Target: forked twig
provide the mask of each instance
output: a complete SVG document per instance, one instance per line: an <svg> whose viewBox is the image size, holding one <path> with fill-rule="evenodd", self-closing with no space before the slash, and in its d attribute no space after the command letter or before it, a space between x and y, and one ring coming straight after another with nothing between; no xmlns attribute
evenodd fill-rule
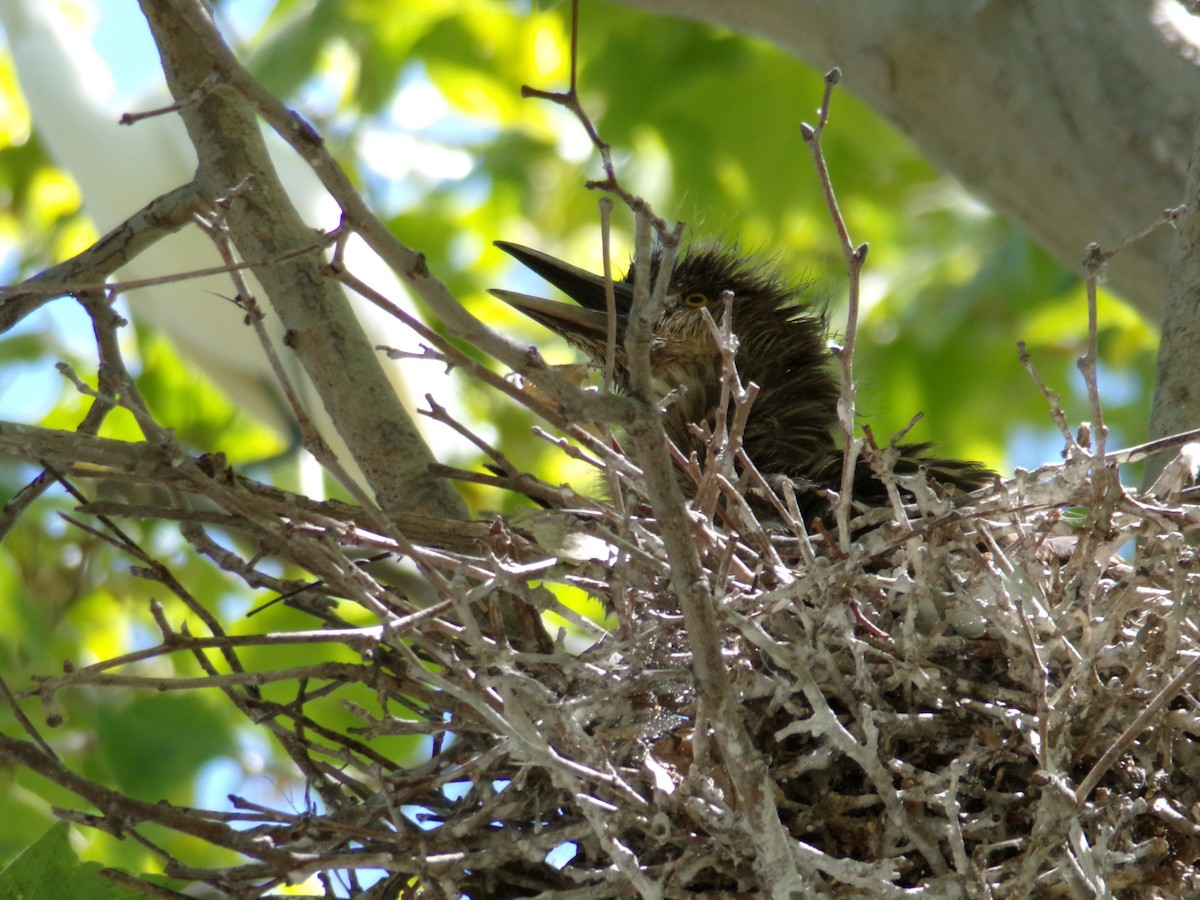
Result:
<svg viewBox="0 0 1200 900"><path fill-rule="evenodd" d="M812 155L827 208L838 235L847 267L848 281L847 323L842 345L830 347L839 367L841 392L838 404L838 420L841 427L844 457L839 495L833 508L842 548L848 550L851 539L849 523L853 500L854 475L862 442L855 437L855 388L853 372L853 357L857 330L862 269L870 246L865 243L855 246L840 210L821 144L821 138L828 122L834 86L840 81L841 71L835 67L825 75L825 87L816 127L801 123L801 133Z"/></svg>

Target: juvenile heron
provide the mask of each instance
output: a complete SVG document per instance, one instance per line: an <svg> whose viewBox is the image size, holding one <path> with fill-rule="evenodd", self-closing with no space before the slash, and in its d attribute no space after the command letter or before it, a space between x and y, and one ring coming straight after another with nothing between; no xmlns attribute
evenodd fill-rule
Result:
<svg viewBox="0 0 1200 900"><path fill-rule="evenodd" d="M666 307L654 326L650 362L654 386L663 393L675 390L678 396L664 413L665 431L682 451L703 457L704 443L690 425L711 422L721 396L722 356L700 311L706 308L719 325L725 315L724 292L732 292L733 330L739 341L736 363L742 382L753 382L761 388L746 422L742 443L749 457L768 480L791 479L804 517L808 520L828 509L826 489L840 490L844 455L835 438L839 389L827 343L827 322L823 312L804 296L803 287L787 280L773 267L749 260L729 248L705 247L682 254L672 272ZM498 289L492 293L581 349L594 362L602 365L606 355L608 320L604 278L532 249L506 242L495 244L566 294L577 306ZM902 476L922 470L941 485L967 492L991 481L995 474L979 462L943 459L927 455L930 443L902 445L894 471ZM622 343L635 289L633 266L621 280L614 282L617 339L614 363L617 390L628 388L628 373ZM854 498L871 506L886 503L886 488L866 464L856 466ZM652 288L661 264L657 252L650 264Z"/></svg>

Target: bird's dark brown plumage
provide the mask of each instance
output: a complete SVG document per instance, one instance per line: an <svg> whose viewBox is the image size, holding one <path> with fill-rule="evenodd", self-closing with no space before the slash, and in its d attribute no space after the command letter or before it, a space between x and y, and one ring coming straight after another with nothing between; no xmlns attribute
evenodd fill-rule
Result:
<svg viewBox="0 0 1200 900"><path fill-rule="evenodd" d="M711 422L721 394L722 358L699 309L706 308L719 324L725 316L724 291L732 292L733 331L739 342L736 364L743 382L753 382L761 388L747 421L743 441L747 453L764 476L791 478L807 519L827 508L823 489L840 489L843 455L836 442L838 386L827 344L827 323L822 311L805 298L803 288L783 278L774 267L749 261L729 248L705 247L681 255L672 274L667 306L655 325L650 365L655 384L663 392L684 387L663 416L667 435L685 452L704 453L703 443L690 426L694 423ZM540 252L505 242L495 243L577 302L578 307L499 290L493 293L557 333L602 365L605 356L607 321L604 280ZM926 457L929 444L902 445L895 472L908 475L922 468L938 483L969 491L990 481L995 474L979 463ZM617 322L616 376L619 389L626 385L623 344L624 324L632 303L634 268L615 286ZM866 465L856 467L855 499L870 504L885 502L886 490ZM660 257L656 254L650 267L652 280L657 278Z"/></svg>

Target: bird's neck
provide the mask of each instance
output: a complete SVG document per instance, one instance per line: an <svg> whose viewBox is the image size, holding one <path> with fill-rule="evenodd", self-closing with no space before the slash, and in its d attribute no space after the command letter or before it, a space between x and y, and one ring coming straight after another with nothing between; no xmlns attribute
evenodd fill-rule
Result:
<svg viewBox="0 0 1200 900"><path fill-rule="evenodd" d="M827 461L836 444L833 434L839 393L837 383L828 367L828 356L823 346L786 348L805 352L781 353L779 345L757 346L752 342L743 345L735 360L742 385L757 384L760 390L749 412L742 440L747 453L762 473L811 478ZM670 399L663 416L666 433L686 455L694 452L702 460L709 447L694 425L711 434L722 395L722 364L718 356L667 359L655 367L655 386Z"/></svg>

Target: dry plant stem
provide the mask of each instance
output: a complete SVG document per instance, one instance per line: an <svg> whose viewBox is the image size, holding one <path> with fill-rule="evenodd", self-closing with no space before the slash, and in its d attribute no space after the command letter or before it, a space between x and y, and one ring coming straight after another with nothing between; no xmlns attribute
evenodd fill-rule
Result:
<svg viewBox="0 0 1200 900"><path fill-rule="evenodd" d="M167 470L185 475L191 483L190 489L203 494L227 510L241 517L248 524L253 522L262 536L271 535L278 527L278 520L248 493L241 492L201 471L195 462L185 456L175 444L169 432L158 429L143 408L135 404L127 404L147 429L150 445L166 450ZM151 557L140 550L111 523L105 524L118 535L116 545L126 552L131 552L147 566L153 577L171 589L217 635L222 630L218 621L184 589L182 585ZM396 531L376 509L373 514L373 525L382 525L400 550L419 561L420 556L410 542ZM0 435L7 429L16 432L14 438L38 436L51 447L67 436L4 423L0 427ZM101 343L103 358L110 358L109 369L124 372L115 339ZM196 525L183 520L183 534L204 554L204 540ZM347 588L386 622L391 618L386 610L373 603L367 596ZM76 441L65 444L63 450L73 463L79 461L80 444ZM444 580L435 572L426 571L432 585L446 589ZM326 578L336 578L338 570L331 570L317 562L317 571L323 571ZM114 448L142 449L142 445L111 442ZM137 397L126 374L122 380L129 382L128 390L123 393ZM49 448L45 456L52 456L55 451ZM238 669L236 659L228 662ZM367 503L368 516L372 507Z"/></svg>
<svg viewBox="0 0 1200 900"><path fill-rule="evenodd" d="M1200 428L1188 431L1182 432L1109 453L1106 460L1110 464L1121 464L1139 462L1159 453L1178 448L1185 444L1200 440Z"/></svg>
<svg viewBox="0 0 1200 900"><path fill-rule="evenodd" d="M767 499L780 518L792 531L797 540L808 547L808 554L814 553L796 503L794 486L789 479L780 483L785 492L785 497L781 499L774 486L768 482L745 452L740 446L737 451L737 460L741 467L750 477L754 485ZM792 488L790 503L786 496L788 487ZM810 558L815 561L815 554Z"/></svg>
<svg viewBox="0 0 1200 900"><path fill-rule="evenodd" d="M611 197L603 196L598 201L601 231L602 253L607 319L603 393L610 394L614 392L617 345L617 313L611 259L611 217L614 205ZM604 471L609 496L612 501L619 525L620 535L624 541L629 542L630 528L625 492L622 487L620 475L615 467L605 466ZM627 591L621 566L614 569L611 595L623 634L632 634L631 615L627 601ZM572 20L571 71L571 95L575 95L578 16L578 0L574 0ZM608 447L616 443L611 427L604 424L602 442Z"/></svg>
<svg viewBox="0 0 1200 900"><path fill-rule="evenodd" d="M1057 761L1050 756L1049 731L1052 717L1057 718L1053 712L1054 708L1050 701L1046 667L1041 657L1029 610L1025 608L1021 595L1018 591L1014 604L1027 645L1029 664L1036 677L1038 703L1037 718L1038 739L1036 749L1040 770L1050 776L1056 776L1061 774Z"/></svg>
<svg viewBox="0 0 1200 900"><path fill-rule="evenodd" d="M744 499L744 491L735 487L731 480L734 476L734 460L748 461L743 448L743 438L753 404L759 393L759 386L753 383L743 387L736 368L737 339L735 333L733 293L725 290L722 297L724 308L722 324L719 328L707 308L700 311L722 357L721 390L711 447L706 456L706 468L719 462L718 489L727 499L726 511L735 518L737 530L778 578L786 582L792 579L766 533ZM733 404L733 421L727 424L727 411L731 400ZM762 476L755 470L751 476L763 481ZM773 491L764 484L769 495L773 497Z"/></svg>
<svg viewBox="0 0 1200 900"><path fill-rule="evenodd" d="M1099 246L1093 243L1088 248L1084 263L1087 276L1085 281L1087 301L1088 329L1088 344L1086 354L1078 362L1078 366L1084 377L1091 409L1094 442L1093 453L1101 468L1105 466L1107 429L1104 425L1097 379L1098 343L1097 283L1103 258ZM1097 492L1103 494L1105 487L1104 478L1098 471L1094 479Z"/></svg>
<svg viewBox="0 0 1200 900"><path fill-rule="evenodd" d="M117 550L131 556L136 560L151 567L147 570L157 574L156 561L137 544L128 534L109 518L98 515L97 520L104 528L98 529L67 514L59 513L62 519L82 531L110 545ZM67 493L83 505L88 505L86 498L73 483L51 466L47 466L47 471Z"/></svg>
<svg viewBox="0 0 1200 900"><path fill-rule="evenodd" d="M861 272L867 254L868 244L854 245L839 207L821 145L821 138L828 119L834 86L840 81L841 71L835 67L826 74L824 92L816 128L802 124L801 133L811 153L828 210L840 240L848 272L848 297L846 330L841 347L833 349L839 368L841 391L838 404L838 417L842 432L844 455L840 494L834 506L834 514L843 551L848 551L851 541L849 523L853 500L852 493L856 465L861 442L855 438L855 387L853 377L853 357L857 327Z"/></svg>
<svg viewBox="0 0 1200 900"><path fill-rule="evenodd" d="M119 479L122 472L136 472L135 484L171 485L183 491L209 497L227 509L219 523L238 531L278 530L278 517L289 519L299 514L356 520L365 528L377 529L376 521L360 510L342 505L321 503L230 474L228 483L222 478L192 478L168 449L147 443L135 443L0 421L0 455L33 461L46 460L64 472L83 478ZM448 523L441 519L415 515L401 515L393 519L404 533L417 540L437 546L471 548L487 536L487 523ZM176 517L189 517L203 523L216 514L200 512L184 513L176 511ZM119 506L137 516L140 507ZM153 516L159 515L161 508L153 507ZM96 509L109 509L100 503Z"/></svg>
<svg viewBox="0 0 1200 900"><path fill-rule="evenodd" d="M63 517L84 532L108 543L142 563L146 568L134 572L161 584L178 597L191 612L206 625L213 634L223 634L223 629L219 622L180 582L176 580L167 567L160 563L144 550L122 530L112 522L103 518L99 520L105 527L105 531L97 530L68 516ZM240 663L231 650L223 649L226 664L236 671L242 671ZM83 497L71 483L60 477L59 481L77 500L84 501Z"/></svg>
<svg viewBox="0 0 1200 900"><path fill-rule="evenodd" d="M187 677L162 677L129 675L98 672L77 672L45 679L36 690L27 692L28 696L48 694L69 686L124 687L148 689L155 692L186 691L197 689L244 687L260 687L274 683L301 680L306 678L335 680L341 683L371 683L375 676L369 667L343 663L326 662L262 672L238 671L224 674L213 671L203 676ZM184 637L185 648L198 655L199 645L193 643L189 636ZM230 644L217 644L218 648L224 651L232 649ZM377 635L374 646L379 644Z"/></svg>
<svg viewBox="0 0 1200 900"><path fill-rule="evenodd" d="M706 442L705 464L692 506L711 521L717 513L717 503L722 490L717 480L719 474L734 476L727 451L730 441L728 422L728 409L736 376L732 363L732 355L735 349L730 338L723 334L707 310L702 310L702 315L711 336L722 354L722 369L720 381L720 389L711 427L692 425L692 432ZM723 296L722 301L725 307L725 320L727 327L732 314L731 296Z"/></svg>
<svg viewBox="0 0 1200 900"><path fill-rule="evenodd" d="M555 447L571 458L587 464L601 470L616 470L621 479L625 479L625 487L629 487L628 481L640 478L641 472L625 457L581 429L567 432L582 443L590 444L589 449L595 453L595 457L589 456L567 439L553 435L536 425L531 428L534 437Z"/></svg>
<svg viewBox="0 0 1200 900"><path fill-rule="evenodd" d="M1106 530L1114 505L1107 501L1117 480L1114 462L1107 451L1107 429L1104 424L1097 380L1098 346L1097 285L1104 268L1116 254L1148 236L1162 226L1175 223L1188 209L1184 206L1166 210L1156 220L1109 251L1103 251L1097 243L1090 243L1083 260L1088 314L1088 343L1086 352L1077 362L1085 381L1091 410L1091 431L1094 436L1094 447L1082 449L1070 434L1058 403L1057 395L1050 393L1034 374L1023 345L1020 345L1021 361L1051 403L1052 414L1061 431L1067 436L1068 447L1091 459L1093 468L1091 513L1102 531ZM1113 455L1131 457L1133 453ZM1083 540L1090 540L1090 530Z"/></svg>
<svg viewBox="0 0 1200 900"><path fill-rule="evenodd" d="M570 85L567 93L553 92L522 86L522 97L545 100L568 109L578 120L600 156L605 175L604 180L588 181L587 187L604 191L618 197L626 207L636 214L646 216L652 223L656 234L664 234L671 230L666 221L657 217L648 203L642 198L627 191L620 183L611 156L611 146L603 140L579 100L577 90L577 74L578 70L577 39L579 16L579 0L572 0L572 39L570 57Z"/></svg>
<svg viewBox="0 0 1200 900"><path fill-rule="evenodd" d="M1187 205L1181 205L1177 207L1164 209L1158 216L1140 230L1120 241L1117 245L1106 251L1102 251L1098 254L1097 263L1101 266L1106 265L1115 256L1149 237L1160 229L1166 226L1175 227L1176 222L1182 218L1188 211Z"/></svg>
<svg viewBox="0 0 1200 900"><path fill-rule="evenodd" d="M607 178L611 181L616 181L615 167L612 162L610 145L601 139L596 128L578 100L577 87L579 0L572 0L571 17L571 28L569 89L566 93L549 92L525 86L521 90L522 97L546 100L565 107L575 116L600 154L602 162Z"/></svg>
<svg viewBox="0 0 1200 900"><path fill-rule="evenodd" d="M0 542L2 542L21 517L44 493L54 482L45 469L34 478L0 508ZM89 412L102 406L109 407L106 401L98 401L90 408ZM96 416L101 422L103 416ZM98 429L99 422L94 426Z"/></svg>
<svg viewBox="0 0 1200 900"><path fill-rule="evenodd" d="M419 410L419 412L434 421L444 424L467 440L490 459L495 466L501 469L510 480L518 477L521 473L502 452L451 415L446 408L438 403L432 394L426 394L424 399L429 406L429 410ZM448 469L449 467L434 464L439 468Z"/></svg>
<svg viewBox="0 0 1200 900"><path fill-rule="evenodd" d="M803 516L799 509L794 483L789 479L784 479L783 484L784 498L787 508L788 516L799 545L806 566L811 567L815 564L816 558L810 535L804 525Z"/></svg>
<svg viewBox="0 0 1200 900"><path fill-rule="evenodd" d="M1067 419L1061 407L1061 397L1057 392L1050 389L1042 380L1033 366L1031 358L1023 341L1018 341L1018 359L1047 401L1050 407L1051 417L1065 441L1071 457L1082 455L1086 452L1079 444L1072 433Z"/></svg>
<svg viewBox="0 0 1200 900"><path fill-rule="evenodd" d="M614 376L617 345L617 316L611 259L611 216L613 208L613 200L606 196L598 200L601 222L602 253L607 319L604 377L604 391L610 394L614 389ZM574 78L574 66L571 77Z"/></svg>
<svg viewBox="0 0 1200 900"><path fill-rule="evenodd" d="M1059 775L1124 736L1116 757L1136 769L1172 751L1145 737L1180 725L1168 719L1124 734L1143 706L1120 692L1095 693L1115 671L1141 679L1131 690L1152 687L1155 673L1187 664L1196 632L1175 607L1191 603L1194 577L1182 571L1150 595L1109 584L1107 598L1048 597L1026 582L1041 533L993 496L959 547L990 567L988 585L966 585L966 597L994 586L1009 593L991 620L1009 644L1011 689L956 675L959 655L991 652L959 637L925 635L917 655L897 628L894 645L851 616L839 583L869 604L890 580L836 555L770 593L751 593L730 552L741 547L699 527L692 534L709 578L742 598L719 609L723 650L758 648L737 654L735 691L748 708L776 696L784 714L766 727L744 708L740 716L757 745L804 747L773 756L773 791L784 791L808 753L841 760L865 790L831 799L886 808L879 827L886 856L836 856L821 838L790 844L800 869L872 897L905 897L899 866L931 871L920 887L976 882L993 893L1025 897L1055 884L1084 897L1120 879L1162 873L1160 841L1130 842L1145 830L1124 824L1114 840ZM237 813L189 812L217 825L254 824L289 852L288 866L255 865L223 870L188 869L171 860L172 871L254 897L288 873L379 864L434 886L470 870L538 858L564 840L586 841L611 872L593 874L581 867L543 891L569 891L567 879L586 879L591 895L614 896L635 881L646 891L660 886L643 867L638 832L649 819L706 830L731 851L744 883L762 878L736 848L759 844L744 823L740 794L724 770L721 724L703 699L697 706L689 774L657 745L642 765L614 766L603 733L581 735L579 712L607 709L582 687L589 678L607 691L622 680L599 663L638 650L612 638L582 658L485 650L482 658L455 621L418 613L389 628L412 653L386 647L384 626L282 635L192 638L173 630L160 610L160 655L289 643L339 642L354 654L373 644L376 658L340 668L297 666L282 672L251 672L207 681L237 696L265 677L277 693L289 675L299 680L293 702L243 699L244 713L274 728L335 815L319 821L323 844L304 815L235 801ZM363 741L386 735L429 734L438 756L420 769L405 769L326 725L307 702L335 695L337 680L381 694L391 711L353 711L364 720ZM571 825L550 823L537 840L499 846L483 829L510 816L515 793L489 794L493 777L512 778L519 800L525 776L556 792L549 803L570 803ZM284 514L292 523L286 550L327 549L309 537L329 531L342 546L387 546L332 520L336 504L308 504ZM485 551L443 560L467 573L455 586L466 594L548 573L544 555L525 568L498 559ZM108 689L137 677L148 691L160 687L141 656L131 655L52 679L46 690ZM999 834L1012 844L1012 862L992 863L987 854L1005 851L978 834L979 785L1033 819L1034 827ZM422 832L391 815L418 790L435 790L450 780L473 782L472 800L450 804L434 797L419 801L449 827ZM931 740L940 760L950 737L928 715L949 709L948 725L995 737L952 746L951 768L928 772L890 740ZM648 572L657 591L672 561L636 519L630 525L651 556L630 561L628 572ZM1079 465L1048 467L1030 482L1032 495L1063 499L1043 484L1056 481L1085 499L1091 487L1073 477ZM916 691L921 712L881 713L877 665L890 682L910 685L889 698ZM1146 610L1177 620L1173 639L1138 634ZM709 850L684 858L675 870L682 885L718 855ZM957 526L952 515L914 527L938 553L937 533ZM481 740L478 751L438 739L447 731ZM1168 827L1185 837L1195 831L1186 807ZM740 411L732 383L729 446L735 445ZM1133 710L1123 720L1103 712L1103 697ZM1077 729L1056 721L1071 702L1079 703ZM1123 782L1113 763L1098 777L1096 788ZM1102 615L1101 625L1072 626L1084 608ZM1126 500L1113 526L1126 529L1137 508ZM941 821L955 809L965 817L960 827ZM417 713L413 721L393 715L397 704ZM423 665L457 691L428 681ZM344 840L363 841L361 854L347 852ZM1049 773L1049 785L1030 779L1038 770ZM794 814L795 793L779 814ZM1154 811L1137 819L1153 828ZM669 793L680 776L687 790ZM723 479L719 466L704 477ZM848 657L825 642L833 637Z"/></svg>

